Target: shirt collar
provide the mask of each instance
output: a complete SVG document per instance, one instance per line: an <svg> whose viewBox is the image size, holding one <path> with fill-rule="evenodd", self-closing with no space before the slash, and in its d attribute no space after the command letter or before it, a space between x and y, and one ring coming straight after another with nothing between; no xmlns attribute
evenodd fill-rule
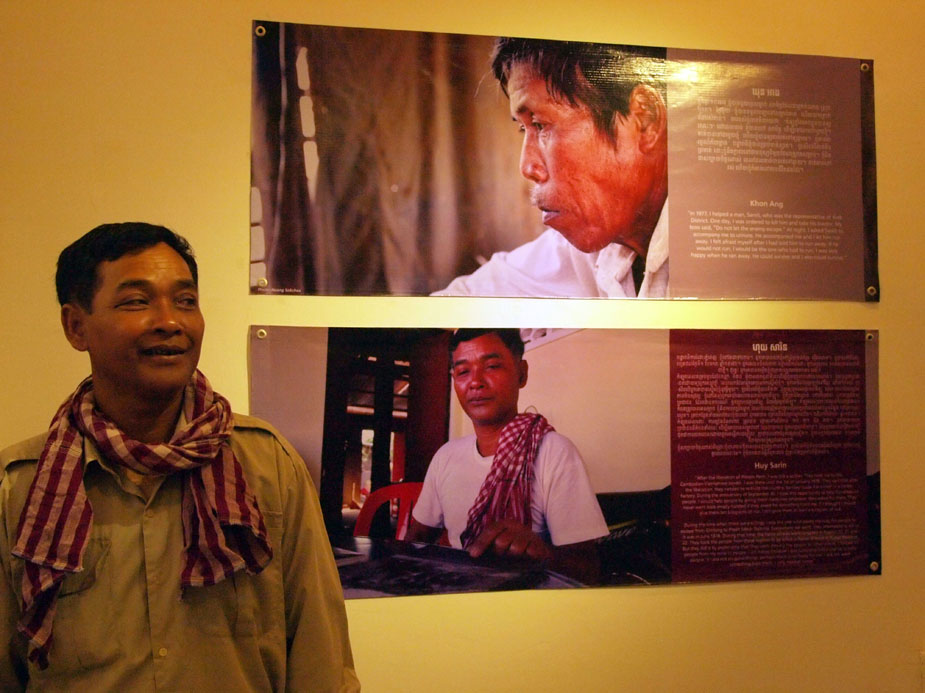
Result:
<svg viewBox="0 0 925 693"><path fill-rule="evenodd" d="M634 297L636 293L632 275L632 266L637 254L628 247L617 243L612 243L596 253L591 253L590 257L594 270L594 274L597 285L608 297ZM647 276L656 272L664 265L668 258L668 203L666 199L650 240L646 258L645 272Z"/></svg>

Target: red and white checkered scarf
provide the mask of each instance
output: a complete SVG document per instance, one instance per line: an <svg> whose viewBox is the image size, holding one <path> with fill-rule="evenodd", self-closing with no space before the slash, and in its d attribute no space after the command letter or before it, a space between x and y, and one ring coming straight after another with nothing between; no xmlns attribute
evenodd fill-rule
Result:
<svg viewBox="0 0 925 693"><path fill-rule="evenodd" d="M503 519L513 519L528 527L532 526L531 509L531 492L534 464L541 440L546 434L554 429L542 415L525 413L518 415L502 429L491 467L469 512L466 527L460 536L462 547L466 548L493 522Z"/></svg>
<svg viewBox="0 0 925 693"><path fill-rule="evenodd" d="M47 667L57 595L65 575L81 571L83 556L94 515L83 485L85 435L94 442L103 457L141 474L183 474L182 512L185 560L180 579L182 587L212 585L243 568L253 575L260 572L272 558L264 520L229 443L233 422L229 401L213 391L205 376L197 370L186 389L183 406L185 424L177 429L169 442L149 445L128 438L110 419L96 409L91 378L86 378L55 414L18 527L13 554L26 560L22 584L22 614L18 628L30 641L29 657L42 668Z"/></svg>

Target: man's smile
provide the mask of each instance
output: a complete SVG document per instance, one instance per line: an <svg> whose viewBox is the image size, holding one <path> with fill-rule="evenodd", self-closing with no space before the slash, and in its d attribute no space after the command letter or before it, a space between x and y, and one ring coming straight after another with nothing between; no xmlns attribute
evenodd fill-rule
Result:
<svg viewBox="0 0 925 693"><path fill-rule="evenodd" d="M142 347L139 351L143 356L158 357L167 357L178 356L186 353L187 349L178 345L164 344L160 344L147 347Z"/></svg>

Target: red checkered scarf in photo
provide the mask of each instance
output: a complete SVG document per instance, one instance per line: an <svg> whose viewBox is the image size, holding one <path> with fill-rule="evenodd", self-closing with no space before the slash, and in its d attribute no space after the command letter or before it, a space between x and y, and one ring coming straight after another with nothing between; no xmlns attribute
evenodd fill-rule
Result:
<svg viewBox="0 0 925 693"><path fill-rule="evenodd" d="M531 509L531 491L534 463L541 440L546 434L554 429L542 415L525 413L518 415L502 429L491 467L469 512L466 527L460 536L462 547L467 548L493 522L504 519L512 519L528 527L532 526Z"/></svg>
<svg viewBox="0 0 925 693"><path fill-rule="evenodd" d="M26 561L22 584L22 615L17 628L29 639L29 658L41 668L47 667L57 595L66 575L81 571L83 556L94 515L83 485L85 435L94 442L102 456L140 474L183 474L182 514L184 537L184 565L179 579L183 587L213 585L243 568L253 575L260 572L272 557L264 520L229 443L233 420L229 402L213 390L204 375L197 370L186 389L183 406L185 422L167 443L145 444L126 437L111 420L94 408L92 378L85 379L55 414L19 524L13 553Z"/></svg>

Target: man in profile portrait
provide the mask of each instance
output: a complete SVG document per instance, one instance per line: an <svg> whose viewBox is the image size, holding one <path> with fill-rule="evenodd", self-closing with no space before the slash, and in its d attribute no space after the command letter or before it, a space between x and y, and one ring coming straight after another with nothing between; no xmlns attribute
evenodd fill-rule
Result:
<svg viewBox="0 0 925 693"><path fill-rule="evenodd" d="M666 297L668 288L667 113L664 79L665 49L499 37L492 57L492 70L509 100L511 116L523 134L519 172L532 183L532 203L540 209L546 229L539 237L511 251L496 253L473 274L458 277L435 295L607 297Z"/></svg>
<svg viewBox="0 0 925 693"><path fill-rule="evenodd" d="M546 562L550 567L587 583L596 582L599 570L595 541L609 532L575 444L560 434L539 413L518 413L519 390L527 384L528 366L523 358L524 344L517 329L459 329L450 340L452 382L456 396L473 425L474 434L447 442L437 451L426 472L423 488L414 509L406 540L436 542L445 528L450 545L468 551L472 558L487 554L525 557Z"/></svg>

